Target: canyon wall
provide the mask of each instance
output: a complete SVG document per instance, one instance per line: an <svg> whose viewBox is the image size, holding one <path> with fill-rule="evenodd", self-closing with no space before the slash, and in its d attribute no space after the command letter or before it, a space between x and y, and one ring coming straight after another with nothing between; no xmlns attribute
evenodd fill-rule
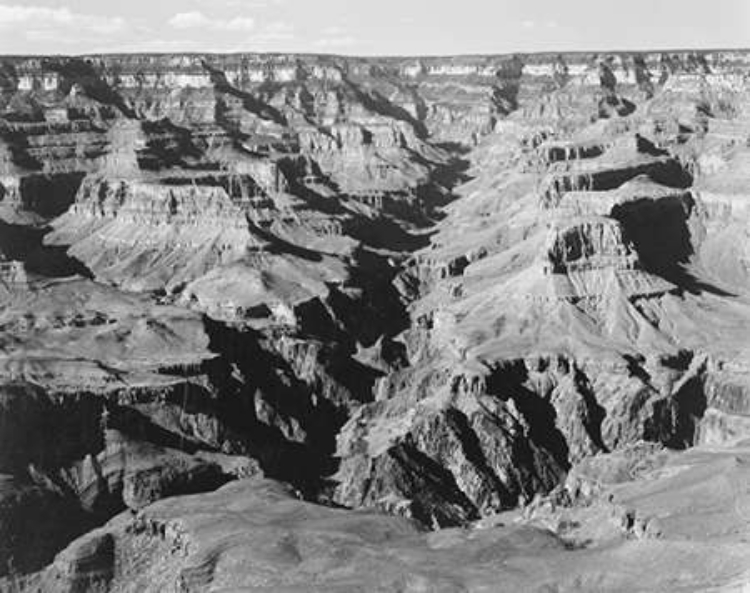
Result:
<svg viewBox="0 0 750 593"><path fill-rule="evenodd" d="M0 578L34 587L37 579L61 578L61 586L103 586L97 563L121 534L116 524L76 542L45 571L65 545L124 511L138 513L163 497L211 491L230 481L260 476L286 482L309 502L397 514L428 528L464 525L553 493L583 463L648 443L670 450L734 442L750 429L750 263L747 196L750 178L750 52L717 51L408 58L265 55L106 55L0 59L0 530ZM75 552L84 555L65 575L49 576Z"/></svg>

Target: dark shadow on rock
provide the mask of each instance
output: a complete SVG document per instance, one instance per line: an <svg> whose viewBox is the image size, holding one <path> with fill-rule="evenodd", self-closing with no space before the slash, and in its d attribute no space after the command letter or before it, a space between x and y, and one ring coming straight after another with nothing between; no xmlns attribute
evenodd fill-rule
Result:
<svg viewBox="0 0 750 593"><path fill-rule="evenodd" d="M612 216L621 222L626 232L627 238L633 242L643 267L647 272L657 275L674 284L684 291L694 294L705 292L721 296L736 296L731 293L696 278L684 268L694 253L691 237L687 222L696 203L690 192L656 200L645 198L615 206L612 211Z"/></svg>
<svg viewBox="0 0 750 593"><path fill-rule="evenodd" d="M528 378L528 372L523 361L514 361L494 370L487 381L487 392L504 400L512 399L529 427L528 440L536 446L536 450L523 454L530 459L523 467L545 467L545 463L538 463L533 457L540 453L549 457L553 465L567 470L570 466L568 445L565 438L556 425L556 411L550 402L524 385Z"/></svg>
<svg viewBox="0 0 750 593"><path fill-rule="evenodd" d="M519 107L518 97L519 96L524 64L522 59L518 55L514 55L513 57L505 61L496 72L497 84L493 86L491 98L496 110L500 115L505 116L509 115Z"/></svg>
<svg viewBox="0 0 750 593"><path fill-rule="evenodd" d="M373 344L382 336L394 337L410 326L410 319L400 295L393 285L393 281L399 269L391 265L383 258L367 249L359 249L355 255L356 264L352 269L349 285L358 288L363 292L361 298L355 303L337 289L332 291L329 298L329 304L346 328L349 338L367 347Z"/></svg>
<svg viewBox="0 0 750 593"><path fill-rule="evenodd" d="M35 173L22 176L19 179L18 195L14 196L14 207L20 210L36 214L46 219L50 219L60 215L67 211L74 202L77 193L85 176L83 172L74 172L70 173L48 174ZM7 189L0 187L0 201L8 201Z"/></svg>
<svg viewBox="0 0 750 593"><path fill-rule="evenodd" d="M67 253L68 248L64 246L52 246L44 244L44 237L52 230L47 227L41 228L10 224L0 221L0 251L9 259L21 261L28 273L53 278L71 277L76 275L90 279L94 279L94 274L81 262Z"/></svg>
<svg viewBox="0 0 750 593"><path fill-rule="evenodd" d="M338 193L339 189L320 169L315 161L290 158L282 158L277 163L289 184L289 192L303 200L305 205L298 207L316 211L332 216L348 214L348 210L342 207L339 196L326 197L321 195L306 185L303 181L306 172L310 171L319 183L334 192Z"/></svg>
<svg viewBox="0 0 750 593"><path fill-rule="evenodd" d="M403 108L393 103L376 91L372 90L365 91L344 76L343 82L361 104L367 109L372 112L390 119L394 119L408 124L412 127L419 138L423 139L427 137L428 131L424 123L416 119L407 111Z"/></svg>
<svg viewBox="0 0 750 593"><path fill-rule="evenodd" d="M397 444L389 449L384 456L377 459L375 463L380 466L374 473L386 477L389 483L385 484L365 483L362 502L366 504L369 497L378 498L382 493L393 492L410 493L414 496L411 500L410 509L412 516L423 525L433 527L438 526L445 527L463 524L479 517L475 506L458 486L452 473L446 468L424 453L408 437L405 441Z"/></svg>
<svg viewBox="0 0 750 593"><path fill-rule="evenodd" d="M665 443L668 447L681 449L696 445L700 421L703 417L707 408L707 397L705 389L705 377L698 375L687 380L673 396L676 408L675 421L675 430L672 438Z"/></svg>
<svg viewBox="0 0 750 593"><path fill-rule="evenodd" d="M313 262L319 262L323 259L320 253L297 245L287 241L264 229L254 223L248 218L248 225L251 233L267 242L270 246L266 247L266 252L278 254L290 254L305 260Z"/></svg>
<svg viewBox="0 0 750 593"><path fill-rule="evenodd" d="M288 362L263 342L264 336L250 330L238 330L207 318L205 322L212 350L222 355L210 371L211 382L220 393L216 411L223 423L236 435L244 435L249 454L257 458L265 474L269 477L289 482L302 491L307 497L314 498L321 490L325 477L336 471L337 463L333 456L335 449L335 436L348 417L349 396L364 401L370 398L372 376L350 376L344 381L359 391L354 394L342 385L337 387L332 376L338 373L358 373L358 368L341 361L343 366L329 374L327 369L335 366L328 357L348 356L343 352L320 350L316 356L322 372L308 378L312 383L302 382ZM232 365L239 370L240 376L232 372ZM309 347L307 341L299 347Z"/></svg>
<svg viewBox="0 0 750 593"><path fill-rule="evenodd" d="M644 425L644 439L659 442L672 449L683 450L696 444L700 422L704 415L707 408L707 397L705 387L705 376L700 373L684 382L676 393L660 398L654 402L652 415Z"/></svg>
<svg viewBox="0 0 750 593"><path fill-rule="evenodd" d="M232 86L228 80L225 73L210 66L205 60L202 65L209 73L213 84L218 91L235 97L241 100L245 109L255 114L259 117L266 120L271 121L281 126L287 126L287 121L283 114L275 108L249 93Z"/></svg>
<svg viewBox="0 0 750 593"><path fill-rule="evenodd" d="M82 509L77 499L71 495L35 484L31 481L21 477L0 476L0 491L4 495L0 503L0 524L2 528L0 540L0 577L8 576L10 580L21 575L39 570L53 561L55 555L72 540L100 524L96 517Z"/></svg>
<svg viewBox="0 0 750 593"><path fill-rule="evenodd" d="M428 246L430 242L430 236L436 231L415 234L405 230L403 226L391 218L382 216L375 218L369 218L363 217L354 219L347 230L348 234L368 246L377 249L384 249L399 252L413 252Z"/></svg>
<svg viewBox="0 0 750 593"><path fill-rule="evenodd" d="M189 129L175 125L171 120L166 118L156 121L143 121L141 125L147 139L145 148L137 151L137 160L140 168L153 171L175 167L190 168L187 159L197 159L203 156L203 152L194 143L192 133Z"/></svg>
<svg viewBox="0 0 750 593"><path fill-rule="evenodd" d="M519 411L526 420L529 427L529 437L531 441L550 456L561 467L567 470L570 466L568 445L563 435L556 426L556 413L553 406L547 401L529 389L520 386L515 388L516 394L512 397ZM533 464L528 467L533 467L538 464Z"/></svg>
<svg viewBox="0 0 750 593"><path fill-rule="evenodd" d="M600 99L598 106L598 117L602 119L607 119L616 116L625 117L633 113L636 109L636 105L632 102L618 95L606 95Z"/></svg>
<svg viewBox="0 0 750 593"><path fill-rule="evenodd" d="M597 402L596 394L588 378L584 372L575 367L574 374L576 386L585 403L585 408L586 412L582 420L587 433L593 444L601 451L607 453L608 449L604 442L602 434L602 424L606 415L606 410Z"/></svg>
<svg viewBox="0 0 750 593"><path fill-rule="evenodd" d="M79 58L47 58L42 61L45 68L60 74L63 79L60 89L62 93L67 94L73 85L79 85L89 97L103 104L115 107L125 116L132 119L136 119L136 113L116 91L102 78L94 67L89 61Z"/></svg>
<svg viewBox="0 0 750 593"><path fill-rule="evenodd" d="M81 393L74 398L66 397L59 399L33 383L18 382L0 386L0 473L15 473L24 471L32 463L35 467L50 469L65 466L76 460L100 451L104 444L101 432L100 421L104 400L91 394Z"/></svg>
<svg viewBox="0 0 750 593"><path fill-rule="evenodd" d="M215 451L217 450L205 444L175 433L156 424L145 414L131 406L108 405L106 409L106 419L105 428L114 429L131 439L135 441L147 442L159 446L183 451L189 454L193 454L200 450ZM181 405L185 402L171 401L176 405Z"/></svg>
<svg viewBox="0 0 750 593"><path fill-rule="evenodd" d="M466 416L456 408L449 408L446 413L446 418L448 425L459 441L464 455L471 463L487 484L490 490L499 496L499 503L504 509L514 506L517 501L516 496L508 490L491 467L489 462L485 455L476 432L470 425Z"/></svg>
<svg viewBox="0 0 750 593"><path fill-rule="evenodd" d="M643 92L646 99L651 99L654 95L654 86L652 80L652 76L647 64L643 55L637 54L633 56L633 61L635 73L636 83L639 89Z"/></svg>
<svg viewBox="0 0 750 593"><path fill-rule="evenodd" d="M637 151L643 154L647 154L655 157L668 156L669 152L665 149L661 149L654 145L651 141L637 133L635 134Z"/></svg>
<svg viewBox="0 0 750 593"><path fill-rule="evenodd" d="M12 163L22 169L30 171L42 171L44 164L36 157L31 155L29 151L30 147L28 140L28 135L19 129L6 124L0 126L0 137L6 144L10 153ZM6 114L5 119L12 121L12 116Z"/></svg>

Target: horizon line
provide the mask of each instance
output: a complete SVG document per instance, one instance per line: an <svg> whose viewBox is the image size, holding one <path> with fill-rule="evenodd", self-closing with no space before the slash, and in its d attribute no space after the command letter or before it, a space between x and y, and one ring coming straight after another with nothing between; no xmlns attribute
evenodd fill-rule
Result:
<svg viewBox="0 0 750 593"><path fill-rule="evenodd" d="M730 52L750 52L750 46L734 47L681 47L641 49L581 49L559 50L520 50L500 52L466 52L451 54L355 54L307 51L273 51L251 50L221 51L206 50L144 51L139 50L119 51L97 51L78 53L10 53L0 52L0 59L15 58L73 58L131 56L172 56L176 55L187 56L233 56L242 55L339 58L350 59L431 59L501 57L525 56L600 54L638 54L695 52L700 54Z"/></svg>

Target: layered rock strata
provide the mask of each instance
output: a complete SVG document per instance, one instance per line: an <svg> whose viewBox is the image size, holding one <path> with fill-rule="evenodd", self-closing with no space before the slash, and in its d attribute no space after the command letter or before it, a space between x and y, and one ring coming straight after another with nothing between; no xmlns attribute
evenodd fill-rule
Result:
<svg viewBox="0 0 750 593"><path fill-rule="evenodd" d="M495 542L545 551L558 563L574 541L535 530L559 516L544 509L576 499L560 485L632 451L675 451L698 446L709 453L745 436L748 428L748 251L746 194L750 131L746 52L672 52L405 59L320 56L99 55L76 58L4 58L0 70L0 509L2 586L119 591L135 578L155 588L257 587L257 565L269 566L266 583L277 584L277 558L255 557L258 543L247 530L205 510L218 502L279 539L284 566L318 562L321 544L372 528L382 535L355 537L370 560L345 552L344 575L319 587L351 585L354 574L388 564L390 544L421 550L393 577L404 590L448 583L425 573L442 538L471 541L451 530L426 537L417 529L489 523L521 504L528 507L519 532L495 532L466 558L481 565L482 578L459 578L468 590L481 590L494 569L481 561ZM606 500L593 485L590 510L571 510L582 525L567 531L600 542L670 531ZM533 586L625 587L626 575L609 581L584 567ZM260 475L288 483L308 503L295 500L268 483L242 482L187 499L170 497L214 490L230 481ZM334 522L325 535L294 525L282 534L260 517L269 512L280 521ZM615 515L615 531L588 533L599 512ZM686 547L681 543L657 551L671 563ZM741 577L713 565L710 574L725 583ZM594 551L580 560L587 568L608 554ZM304 587L310 571L299 570L293 586ZM253 564L230 570L236 554ZM143 544L155 557L127 553ZM332 510L312 502L368 511ZM735 559L734 539L722 550ZM638 480L626 500L640 497Z"/></svg>

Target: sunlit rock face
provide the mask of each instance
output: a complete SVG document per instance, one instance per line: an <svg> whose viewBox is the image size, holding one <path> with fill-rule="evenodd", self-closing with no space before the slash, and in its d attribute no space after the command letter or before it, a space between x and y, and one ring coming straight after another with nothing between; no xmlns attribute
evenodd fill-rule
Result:
<svg viewBox="0 0 750 593"><path fill-rule="evenodd" d="M750 429L750 249L747 196L750 178L750 58L746 52L671 53L392 58L272 55L95 55L79 58L5 58L0 69L0 588L39 590L311 590L377 589L388 566L387 590L495 590L502 581L512 590L704 590L741 583L750 567L739 561L748 525L730 514L747 508L746 444ZM685 574L684 582L633 578L646 559ZM722 527L700 533L714 516Z"/></svg>

